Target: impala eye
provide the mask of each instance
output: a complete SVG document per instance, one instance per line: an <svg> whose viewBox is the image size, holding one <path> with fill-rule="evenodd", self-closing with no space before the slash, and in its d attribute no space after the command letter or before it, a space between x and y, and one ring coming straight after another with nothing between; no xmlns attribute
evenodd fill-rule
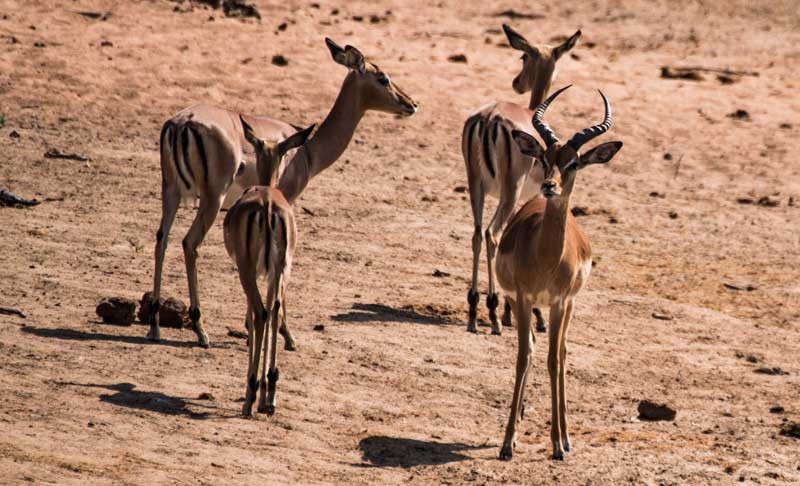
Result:
<svg viewBox="0 0 800 486"><path fill-rule="evenodd" d="M378 78L378 82L383 85L386 86L390 85L389 84L389 80L388 78L385 74L381 74Z"/></svg>

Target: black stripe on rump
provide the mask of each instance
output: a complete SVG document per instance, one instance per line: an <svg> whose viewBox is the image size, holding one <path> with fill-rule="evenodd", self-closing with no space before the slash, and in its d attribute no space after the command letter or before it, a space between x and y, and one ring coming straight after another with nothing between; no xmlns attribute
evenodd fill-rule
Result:
<svg viewBox="0 0 800 486"><path fill-rule="evenodd" d="M194 127L190 127L189 130L191 130L199 152L203 166L204 177L204 181L208 182L208 162L207 153L205 149L204 142L198 130Z"/></svg>
<svg viewBox="0 0 800 486"><path fill-rule="evenodd" d="M185 187L190 189L192 186L187 178L183 172L181 165L178 161L177 152L178 143L180 128L176 127L173 129L171 145L172 158L175 165L177 171L181 179L184 183Z"/></svg>
<svg viewBox="0 0 800 486"><path fill-rule="evenodd" d="M250 262L250 255L249 255L251 248L252 229L254 221L256 215L256 211L250 209L247 216L246 227L246 234L245 245L247 256L246 260Z"/></svg>
<svg viewBox="0 0 800 486"><path fill-rule="evenodd" d="M492 121L486 123L482 139L483 158L487 168L492 178L496 176L495 169L492 164L491 159L491 149L489 145L490 132L492 125Z"/></svg>
<svg viewBox="0 0 800 486"><path fill-rule="evenodd" d="M190 135L188 127L184 126L181 133L182 137L183 164L188 172L191 179L196 182L196 179L193 173L189 159L189 142L190 144L189 135Z"/></svg>

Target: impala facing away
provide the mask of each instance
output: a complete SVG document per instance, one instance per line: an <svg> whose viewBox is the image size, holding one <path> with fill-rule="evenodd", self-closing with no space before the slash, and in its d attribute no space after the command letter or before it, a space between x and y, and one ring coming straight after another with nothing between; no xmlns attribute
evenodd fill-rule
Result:
<svg viewBox="0 0 800 486"><path fill-rule="evenodd" d="M498 300L495 284L494 263L498 236L512 213L519 198L527 199L538 193L543 174L530 158L521 153L511 138L512 130L534 133L530 122L533 111L544 99L556 74L556 63L564 54L574 47L581 35L579 30L561 45L554 47L546 45L532 45L509 26L504 24L503 28L512 47L523 52L522 58L523 64L522 69L511 85L519 95L531 90L529 108L506 102L494 102L481 108L466 120L462 134L462 152L466 164L470 199L474 221L472 283L468 294L469 312L468 331L477 333L478 269L482 244L482 223L485 195L489 195L499 199L499 205L485 233L489 284L489 290L486 301L491 322L492 334L501 334L496 312ZM541 313L538 309L534 309L537 319L537 330L544 332L545 328ZM511 306L505 301L503 323L510 326L509 310Z"/></svg>
<svg viewBox="0 0 800 486"><path fill-rule="evenodd" d="M197 105L179 112L165 123L160 136L162 181L162 217L156 237L153 301L149 339L156 341L160 339L158 312L162 271L169 233L181 200L199 200L199 209L183 243L190 297L189 315L201 346L208 347L209 340L201 321L196 263L198 254L197 249L214 222L225 200L235 199L243 188L258 184L257 169L243 160L244 133L239 113L208 105ZM416 103L389 79L381 69L366 60L359 50L349 45L343 48L326 37L326 43L335 62L346 66L349 70L333 107L312 138L292 156L279 180L278 187L290 204L299 196L311 179L335 162L345 150L362 116L370 109L409 117L416 112ZM257 137L264 140L283 140L295 133L296 128L285 122L271 118L242 115ZM295 342L285 324L281 329L287 350L295 349Z"/></svg>
<svg viewBox="0 0 800 486"><path fill-rule="evenodd" d="M253 129L242 117L241 121L246 139L256 149L257 169L262 185L249 187L225 216L223 230L226 249L237 267L241 283L247 299L248 358L247 389L243 412L246 416L252 416L252 405L256 398L261 349L263 345L264 364L261 372L259 411L272 415L275 409L275 394L278 377L277 358L277 339L279 312L283 306L285 323L285 290L289 277L296 239L296 228L292 207L275 187L282 157L289 150L303 145L314 127L300 131L279 143L270 143L257 137ZM258 278L267 275L267 292L266 309L262 301L258 286ZM267 323L271 323L271 341L269 331L265 330Z"/></svg>
<svg viewBox="0 0 800 486"><path fill-rule="evenodd" d="M608 163L623 145L618 141L602 143L581 156L578 151L584 144L611 128L611 107L601 91L605 107L605 117L602 123L577 133L565 144L560 143L552 130L541 119L548 106L568 86L556 92L537 108L531 122L547 146L545 151L529 133L514 130L513 136L523 153L542 162L545 177L541 185L542 197L531 198L511 219L501 239L496 269L499 284L513 307L518 326L518 350L514 391L510 415L500 456L504 460L511 459L516 440L516 428L523 406L523 396L533 352L534 336L531 330L531 306L550 307L548 367L552 402L551 433L554 459L564 459L564 453L571 448L567 425L565 379L566 335L572 313L574 297L586 283L592 266L590 243L569 210L569 201L578 171L590 165Z"/></svg>

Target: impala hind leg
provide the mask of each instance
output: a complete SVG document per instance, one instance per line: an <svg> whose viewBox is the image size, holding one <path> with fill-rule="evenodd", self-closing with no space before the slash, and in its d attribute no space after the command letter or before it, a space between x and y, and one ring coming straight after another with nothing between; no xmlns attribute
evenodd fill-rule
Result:
<svg viewBox="0 0 800 486"><path fill-rule="evenodd" d="M256 279L254 275L239 277L247 297L248 307L248 318L252 317L252 322L248 329L248 368L246 380L247 387L245 399L242 410L243 416L252 417L252 406L256 399L258 388L258 373L259 367L260 349L264 338L266 314L257 285Z"/></svg>
<svg viewBox="0 0 800 486"><path fill-rule="evenodd" d="M492 334L501 335L501 330L497 316L497 308L499 304L499 298L496 290L495 267L495 259L499 237L506 223L511 216L515 205L521 193L525 179L525 176L516 181L508 181L506 185L510 190L501 193L499 205L486 232L487 263L489 282L489 292L487 296L487 305L491 322Z"/></svg>
<svg viewBox="0 0 800 486"><path fill-rule="evenodd" d="M280 300L281 303L282 317L281 325L278 331L282 336L284 340L284 350L289 351L296 351L297 347L296 342L291 333L287 324L286 307L285 293L282 289L281 293L282 293Z"/></svg>
<svg viewBox="0 0 800 486"><path fill-rule="evenodd" d="M207 348L209 344L209 338L203 327L199 307L197 267L198 248L216 219L221 206L222 197L206 198L202 199L195 218L183 242L183 246L188 280L189 284L190 302L189 315L201 346Z"/></svg>
<svg viewBox="0 0 800 486"><path fill-rule="evenodd" d="M472 283L468 295L468 303L469 307L467 331L475 333L477 330L477 307L479 299L478 287L478 275L480 259L483 241L482 226L485 193L479 181L474 181L470 177L470 199L474 222L474 231L472 241L473 260L472 273Z"/></svg>
<svg viewBox="0 0 800 486"><path fill-rule="evenodd" d="M166 183L162 183L162 218L156 235L154 283L151 301L151 309L149 318L150 328L146 338L153 341L160 341L159 313L160 301L160 293L164 260L168 242L169 234L175 218L180 202L180 196L176 188L173 190L167 188Z"/></svg>

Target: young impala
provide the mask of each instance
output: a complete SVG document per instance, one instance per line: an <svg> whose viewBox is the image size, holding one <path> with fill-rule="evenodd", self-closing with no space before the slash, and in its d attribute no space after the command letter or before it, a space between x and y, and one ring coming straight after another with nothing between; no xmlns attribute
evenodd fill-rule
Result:
<svg viewBox="0 0 800 486"><path fill-rule="evenodd" d="M197 250L216 218L224 201L235 200L243 189L258 183L255 165L243 161L244 137L241 119L246 119L258 137L264 140L284 140L296 131L292 125L274 118L247 116L209 105L197 105L181 111L164 124L160 138L162 182L162 217L156 237L153 302L148 338L155 341L160 339L158 311L162 271L169 233L181 200L199 200L199 207L194 220L183 242L190 297L189 315L201 346L208 347L209 340L201 321L196 263L198 254ZM279 180L278 186L288 202L293 202L305 188L311 179L335 162L345 150L362 116L370 109L409 117L416 112L416 103L407 95L376 65L366 61L359 50L351 46L341 47L331 40L325 39L334 61L350 69L333 107L315 134L301 150L295 152ZM281 328L287 349L294 349L295 343L285 323Z"/></svg>
<svg viewBox="0 0 800 486"><path fill-rule="evenodd" d="M462 134L462 152L466 164L470 199L474 221L472 283L468 294L469 312L468 331L477 333L478 271L483 236L482 229L484 202L486 194L499 199L499 205L485 233L489 284L487 302L493 335L502 333L497 318L496 310L499 301L495 286L494 262L498 236L512 213L517 201L536 194L543 175L530 158L521 153L511 139L511 131L516 130L533 133L530 121L533 111L544 99L556 74L556 63L564 54L574 47L581 35L579 30L561 45L554 47L546 45L532 45L519 34L507 25L502 25L511 46L515 49L522 51L522 70L512 83L513 88L519 95L531 90L530 102L528 108L508 102L494 102L481 108L466 120ZM539 309L534 309L537 319L537 330L544 331L544 324ZM510 325L509 304L506 300L503 324Z"/></svg>
<svg viewBox="0 0 800 486"><path fill-rule="evenodd" d="M263 345L264 364L261 372L259 411L274 414L276 384L279 376L276 361L279 312L284 301L285 290L289 277L296 238L296 229L292 207L275 187L281 159L288 150L303 145L314 127L300 131L279 143L271 143L257 137L252 127L241 117L245 138L256 149L257 169L262 185L249 187L228 212L224 220L223 232L226 250L237 266L239 277L247 299L248 356L247 389L243 412L246 416L252 415L252 405L256 396L261 349ZM261 299L258 286L258 278L267 275L267 292L266 309ZM271 331L265 329L269 322Z"/></svg>
<svg viewBox="0 0 800 486"><path fill-rule="evenodd" d="M518 324L518 349L513 400L500 458L506 460L511 459L516 439L516 428L523 405L523 395L533 352L534 336L531 330L531 306L550 307L548 367L552 402L551 435L554 459L562 459L571 446L567 428L565 377L566 335L573 308L573 300L587 281L592 265L590 243L569 210L569 201L578 171L590 165L608 163L623 145L618 141L601 144L582 155L578 151L584 144L611 128L611 108L605 96L601 93L605 107L605 117L602 123L577 133L564 145L541 118L548 106L568 86L556 92L538 107L531 122L547 146L544 150L529 133L514 130L513 136L523 153L541 161L544 174L540 196L530 200L512 217L501 239L496 265L498 281L511 304Z"/></svg>

